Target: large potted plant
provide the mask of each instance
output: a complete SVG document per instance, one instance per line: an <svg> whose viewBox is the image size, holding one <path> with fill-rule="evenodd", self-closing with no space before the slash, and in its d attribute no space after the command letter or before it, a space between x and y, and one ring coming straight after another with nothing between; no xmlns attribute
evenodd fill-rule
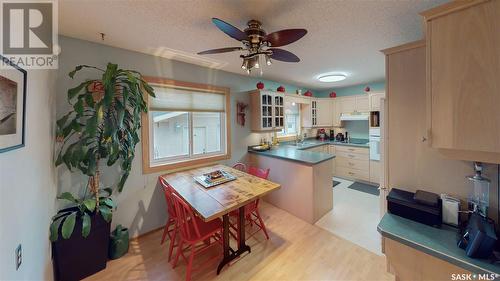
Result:
<svg viewBox="0 0 500 281"><path fill-rule="evenodd" d="M121 69L115 64L109 63L105 69L84 65L78 66L68 74L73 79L76 73L83 69L90 69L102 73L101 78L85 81L68 91L68 101L72 106L71 110L57 121L57 140L61 143L56 160L56 166L64 165L71 171L80 172L87 177L85 192L79 196L66 191L57 198L68 201L69 205L57 213L53 218L50 228L50 239L52 243L54 270L57 280L78 280L104 269L106 265L111 221L115 205L111 197L113 188L100 188L99 176L102 166L121 165L115 188L121 192L130 172L135 153L135 147L139 140L138 131L141 125L141 113L148 111L144 98L148 95L155 96L152 87L145 82L141 74L135 71Z"/></svg>

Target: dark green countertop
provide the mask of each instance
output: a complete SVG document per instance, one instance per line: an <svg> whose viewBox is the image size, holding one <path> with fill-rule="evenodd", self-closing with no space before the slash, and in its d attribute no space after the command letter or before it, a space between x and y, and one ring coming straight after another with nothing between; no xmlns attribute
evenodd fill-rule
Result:
<svg viewBox="0 0 500 281"><path fill-rule="evenodd" d="M491 264L488 259L473 259L466 256L465 251L459 248L456 244L460 236L456 228L445 226L441 228L437 228L429 226L407 219L391 214L387 213L381 220L377 228L383 236L391 239L423 252L451 263L457 266L465 269L473 273L491 273L500 274L500 265Z"/></svg>
<svg viewBox="0 0 500 281"><path fill-rule="evenodd" d="M279 146L267 151L254 151L249 148L249 152L271 157L303 163L307 165L314 165L334 158L335 155L327 153L318 152L302 150L306 148L299 148L294 146L284 145Z"/></svg>
<svg viewBox="0 0 500 281"><path fill-rule="evenodd" d="M253 151L249 146L248 152L255 153L261 155L293 161L303 163L307 165L314 165L331 159L335 157L335 155L327 153L312 151L308 151L307 149L325 145L337 145L352 146L359 147L368 148L368 140L366 140L366 143L347 143L332 141L322 141L314 139L307 139L302 143L294 146L294 142L283 142L278 146L266 151Z"/></svg>

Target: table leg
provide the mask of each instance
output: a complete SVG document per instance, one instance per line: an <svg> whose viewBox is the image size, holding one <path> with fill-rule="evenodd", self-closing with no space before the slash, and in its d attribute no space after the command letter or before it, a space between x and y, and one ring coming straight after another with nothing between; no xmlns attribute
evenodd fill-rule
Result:
<svg viewBox="0 0 500 281"><path fill-rule="evenodd" d="M227 214L223 216L223 249L224 255L223 259L218 266L217 270L217 274L219 274L223 267L230 262L238 257L243 253L247 251L250 253L251 250L249 246L245 244L245 218L244 207L239 207L238 228L240 240L238 242L238 250L234 251L229 244L229 215Z"/></svg>

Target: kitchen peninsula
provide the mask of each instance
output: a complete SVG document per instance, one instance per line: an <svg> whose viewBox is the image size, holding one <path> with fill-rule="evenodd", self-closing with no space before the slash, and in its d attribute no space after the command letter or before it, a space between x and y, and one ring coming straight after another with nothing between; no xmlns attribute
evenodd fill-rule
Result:
<svg viewBox="0 0 500 281"><path fill-rule="evenodd" d="M249 162L253 165L264 168L270 168L272 172L270 173L269 180L281 183L282 189L275 191L263 198L264 200L312 224L333 208L332 172L334 155L326 152L311 151L310 149L326 145L328 143L315 141L307 141L301 144L284 143L270 150L257 152L249 148Z"/></svg>

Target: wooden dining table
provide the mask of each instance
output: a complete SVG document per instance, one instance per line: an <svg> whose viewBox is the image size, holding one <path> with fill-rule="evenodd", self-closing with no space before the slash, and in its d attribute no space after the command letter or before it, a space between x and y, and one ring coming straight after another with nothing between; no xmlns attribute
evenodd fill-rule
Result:
<svg viewBox="0 0 500 281"><path fill-rule="evenodd" d="M218 275L224 266L241 255L242 253L251 251L250 247L245 243L245 205L259 198L276 189L280 188L279 184L260 178L224 165L217 164L163 175L161 176L191 207L194 211L203 221L207 222L222 217L223 227L223 259L219 264L217 270ZM222 170L234 175L237 179L209 188L205 188L194 179L195 176L199 176L217 170ZM238 226L239 238L238 245L238 249L234 250L230 247L229 240L229 212L239 209Z"/></svg>

